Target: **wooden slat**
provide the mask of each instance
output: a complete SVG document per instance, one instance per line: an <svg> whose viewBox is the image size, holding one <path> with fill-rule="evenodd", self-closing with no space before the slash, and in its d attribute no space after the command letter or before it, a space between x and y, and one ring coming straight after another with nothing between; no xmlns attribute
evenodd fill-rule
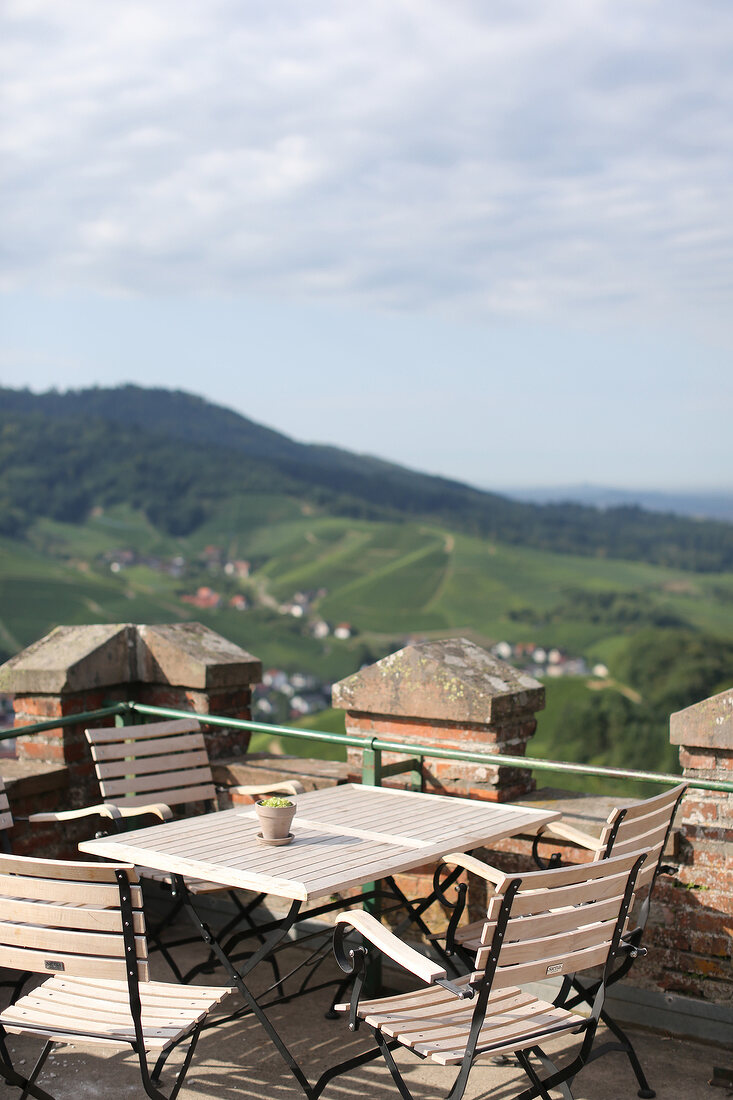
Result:
<svg viewBox="0 0 733 1100"><path fill-rule="evenodd" d="M57 969L71 975L83 975L91 978L104 979L124 979L126 975L125 961L120 959L102 959L92 956L81 956L56 952L43 952L25 948L7 947L0 943L0 965L16 970L47 974L56 967L49 967L45 963L61 964ZM142 982L150 979L147 962L138 960L138 976Z"/></svg>
<svg viewBox="0 0 733 1100"><path fill-rule="evenodd" d="M638 803L627 806L623 825L639 817L643 817L653 813L658 808L666 808L670 811L680 794L685 788L685 784L681 784L671 790Z"/></svg>
<svg viewBox="0 0 733 1100"><path fill-rule="evenodd" d="M112 908L119 907L119 891L116 884L98 883L73 883L51 879L45 880L37 876L25 878L19 875L0 875L0 894L10 898L34 899L69 905L99 906L101 908ZM142 894L139 886L131 887L132 908L142 908Z"/></svg>
<svg viewBox="0 0 733 1100"><path fill-rule="evenodd" d="M659 850L664 842L669 824L669 815L667 812L661 822L652 822L647 829L631 829L624 831L620 830L615 839L611 855L615 856L634 851L643 851L653 848ZM639 819L638 824L647 824L647 818Z"/></svg>
<svg viewBox="0 0 733 1100"><path fill-rule="evenodd" d="M0 874L11 874L16 873L25 877L36 876L73 880L79 882L116 883L115 871L120 868L125 871L130 882L135 883L137 879L134 867L126 864L113 865L96 863L85 863L46 859L36 859L31 857L0 854Z"/></svg>
<svg viewBox="0 0 733 1100"><path fill-rule="evenodd" d="M498 884L496 888L497 897L503 894L516 879L520 879L522 893L551 889L555 890L559 887L607 877L611 874L620 873L628 874L636 860L633 856L627 855L622 857L613 856L606 860L567 866L548 870L531 871L520 875L508 874L503 882Z"/></svg>
<svg viewBox="0 0 733 1100"><path fill-rule="evenodd" d="M620 825L617 834L617 838L623 838L628 834L641 835L649 832L657 828L667 828L674 803L652 808L648 808L650 812L631 817L625 816Z"/></svg>
<svg viewBox="0 0 733 1100"><path fill-rule="evenodd" d="M557 908L564 908L603 900L620 896L623 892L628 877L628 873L615 875L602 879L598 879L572 886L558 888L553 894L553 908L556 901ZM547 908L547 902L542 900L536 895L520 893L515 899L511 912L515 917L536 914L543 905ZM491 898L488 914L488 921L492 922L497 919L500 907L500 898Z"/></svg>
<svg viewBox="0 0 733 1100"><path fill-rule="evenodd" d="M127 759L98 763L95 770L100 781L100 787L104 796L104 787L101 781L132 774L141 775L161 771L161 763L156 757L139 757L132 762ZM178 770L209 765L208 755L204 749L194 751L184 752L175 755L174 762Z"/></svg>
<svg viewBox="0 0 733 1100"><path fill-rule="evenodd" d="M521 985L542 980L551 977L582 971L604 963L608 953L610 938L609 942L576 952L570 951L538 962L529 962L506 968L498 967L491 989L500 989L508 985Z"/></svg>
<svg viewBox="0 0 733 1100"><path fill-rule="evenodd" d="M537 937L513 943L505 943L501 951L500 962L501 966L513 966L521 963L533 961L540 967L545 960L555 959L559 955L563 955L570 948L575 952L601 944L606 945L611 941L616 921L613 919L570 932L565 931L554 935ZM578 918L585 919L576 909L576 926ZM616 916L618 911L616 904Z"/></svg>
<svg viewBox="0 0 733 1100"><path fill-rule="evenodd" d="M362 1003L358 1012L369 1023L382 1029L387 1036L397 1037L402 1044L442 1064L453 1064L461 1060L470 1028L473 1012L472 1001L459 1002L449 996L423 1010L414 1008L412 1018L409 1009L402 1013L399 997L391 999L393 1003L382 1002L383 1009L375 1011L370 1002ZM579 1020L577 1016L515 989L507 989L505 993L492 994L479 1040L479 1049L490 1048L522 1049L522 1038L528 1039L526 1045L534 1044L533 1033L545 1027L570 1029L577 1027Z"/></svg>
<svg viewBox="0 0 733 1100"><path fill-rule="evenodd" d="M105 1045L119 1045L133 1042L135 1038L129 1006L127 982L113 980L101 982L86 978L68 978L64 976L51 978L5 1010L0 1018L7 1031L14 1034L24 1031L68 1041L73 1037ZM181 994L181 987L159 982L142 982L140 988L143 1032L147 1049L163 1049L184 1035L216 1004L231 992L231 988L194 987Z"/></svg>
<svg viewBox="0 0 733 1100"><path fill-rule="evenodd" d="M456 999L453 993L439 986L430 986L404 993L378 998L360 1000L359 1014L378 1013L397 1011L408 1011L425 1006L435 1005L448 1001L455 1004ZM454 980L454 984L459 987L467 985L471 975L464 975ZM337 1011L346 1011L350 1008L350 1004L334 1005ZM509 991L503 991L498 997L504 997L509 995Z"/></svg>
<svg viewBox="0 0 733 1100"><path fill-rule="evenodd" d="M614 919L618 909L617 897L591 903L584 906L581 921L575 906L517 918L510 921L505 936L505 943L509 943L521 939L533 939L540 935L549 936L574 931L583 922L589 925L603 920ZM493 933L496 926L495 921L475 922L459 930L458 942L467 946L467 941L473 940L477 948L481 942L482 933L488 923L483 943L490 944L493 938Z"/></svg>
<svg viewBox="0 0 733 1100"><path fill-rule="evenodd" d="M13 819L10 810L9 802L2 777L0 777L0 831L8 830L13 827Z"/></svg>
<svg viewBox="0 0 733 1100"><path fill-rule="evenodd" d="M211 778L211 769L207 766L198 768L176 771L161 771L152 775L143 775L106 781L102 792L105 799L112 801L120 794L134 794L153 791L163 793L167 791L185 793L186 788L209 784L213 793L216 793Z"/></svg>
<svg viewBox="0 0 733 1100"><path fill-rule="evenodd" d="M119 909L84 908L79 906L51 905L45 893L43 898L36 901L23 900L13 897L0 897L0 921L35 923L42 919L43 923L59 928L73 928L99 932L112 932L121 929L121 918ZM143 913L139 909L133 912L134 932L141 934L146 930Z"/></svg>
<svg viewBox="0 0 733 1100"><path fill-rule="evenodd" d="M144 741L123 741L91 746L92 756L96 763L112 760L129 760L133 766L136 760L151 757L161 757L161 762L180 753L193 750L205 750L205 742L202 734L198 733Z"/></svg>
<svg viewBox="0 0 733 1100"><path fill-rule="evenodd" d="M202 801L203 802L214 800L217 792L213 786L198 786L189 788L182 788L178 790L165 790L165 804L169 806ZM134 794L116 796L115 801L123 808L131 808L148 805L152 802L150 793L138 795ZM162 801L160 798L153 801Z"/></svg>
<svg viewBox="0 0 733 1100"><path fill-rule="evenodd" d="M168 983L155 981L146 984L139 989L143 1006L168 1004L175 1008L190 1008L200 1010L205 1003L220 1001L233 991L231 986L215 986L183 985L179 983ZM55 996L63 994L82 997L86 999L93 997L103 998L105 1002L111 999L117 1002L127 1002L128 992L127 981L108 983L92 978L77 976L54 976L47 984L52 984Z"/></svg>
<svg viewBox="0 0 733 1100"><path fill-rule="evenodd" d="M87 956L121 958L125 956L125 946L121 925L116 935L67 928L59 929L39 924L3 922L0 932L0 940L9 947L27 948L44 952L60 952ZM138 960L148 957L145 936L138 936L136 942ZM42 918L44 913L43 906L38 906L37 918Z"/></svg>
<svg viewBox="0 0 733 1100"><path fill-rule="evenodd" d="M122 740L126 738L144 739L155 738L171 734L196 731L200 729L200 723L194 719L177 719L162 722L114 727L89 728L84 731L90 744L100 744Z"/></svg>

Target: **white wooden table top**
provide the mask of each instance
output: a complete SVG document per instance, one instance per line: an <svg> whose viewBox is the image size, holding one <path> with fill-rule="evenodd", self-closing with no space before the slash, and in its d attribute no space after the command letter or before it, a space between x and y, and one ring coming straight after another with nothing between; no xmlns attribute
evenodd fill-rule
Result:
<svg viewBox="0 0 733 1100"><path fill-rule="evenodd" d="M265 846L257 838L259 823L254 807L243 807L170 822L139 830L80 843L80 851L115 860L220 883L224 886L259 891L306 902L432 862L449 851L467 851L522 832L533 833L542 825L559 817L560 813L497 803L350 784L297 795L292 844L279 847Z"/></svg>

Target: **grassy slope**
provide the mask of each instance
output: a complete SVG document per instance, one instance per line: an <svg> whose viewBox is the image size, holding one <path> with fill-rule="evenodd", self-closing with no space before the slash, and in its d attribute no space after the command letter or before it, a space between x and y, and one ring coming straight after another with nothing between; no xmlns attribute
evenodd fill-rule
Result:
<svg viewBox="0 0 733 1100"><path fill-rule="evenodd" d="M289 498L245 497L188 540L164 537L127 507L93 518L82 528L43 520L34 527L31 547L0 539L0 649L10 652L30 643L59 623L108 622L161 622L196 618L262 658L266 666L309 669L329 681L346 676L362 663L398 646L409 635L465 633L486 644L501 638L558 646L607 661L629 636L598 623L577 620L548 624L517 623L508 618L511 609L532 608L540 613L555 607L564 588L581 588L593 591L643 591L657 604L704 630L733 638L733 576L697 575L643 564L557 554L496 544L422 524L375 523L314 515ZM192 586L140 565L113 576L97 559L104 552L125 546L165 557L180 553L191 559L211 542L224 548L230 557L248 557L255 565L254 583L279 601L299 590L327 588L318 610L331 621L349 620L361 633L349 642L319 641L303 635L301 623L263 607L247 613L198 611L180 602L178 594ZM537 757L562 757L562 714L588 697L586 681L565 679L547 682L548 705L528 752ZM313 728L344 730L340 712L327 712L305 722ZM307 754L340 757L342 750L312 743ZM546 773L536 774L540 786L560 780ZM578 779L577 789L593 789L592 780ZM279 746L286 751L299 751L285 741Z"/></svg>
<svg viewBox="0 0 733 1100"><path fill-rule="evenodd" d="M0 619L14 648L28 644L58 622L169 620L191 617L191 611L175 595L185 584L140 565L115 576L94 563L98 555L115 548L132 547L149 554L193 556L210 542L222 546L230 556L250 558L257 567L254 581L278 601L299 590L327 588L318 610L332 621L349 620L365 638L380 641L409 635L465 631L485 640L505 638L560 646L604 660L623 642L624 635L602 624L576 620L549 624L515 623L508 617L511 609L532 608L540 613L554 607L563 588L646 592L657 605L710 632L733 638L733 576L716 574L696 575L644 564L556 554L497 544L423 525L379 523L309 515L288 498L243 498L234 514L229 510L190 540L163 538L146 522L126 508L92 519L82 528L43 520L33 531L34 550L9 542L0 543ZM298 625L264 609L244 615L229 611L194 614L236 641L263 655L267 663L314 668L339 646L303 639ZM343 662L330 660L326 677L337 675Z"/></svg>

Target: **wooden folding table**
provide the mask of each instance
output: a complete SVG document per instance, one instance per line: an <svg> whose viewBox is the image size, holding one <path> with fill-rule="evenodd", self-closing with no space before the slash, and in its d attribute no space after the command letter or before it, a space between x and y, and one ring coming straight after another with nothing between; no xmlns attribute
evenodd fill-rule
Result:
<svg viewBox="0 0 733 1100"><path fill-rule="evenodd" d="M191 897L185 902L189 915L265 1029L309 1099L317 1095L247 985L244 978L281 944L295 923L350 903L339 899L305 911L302 907L366 884L386 880L394 897L408 904L408 914L421 927L420 908L413 907L396 886L392 876L432 862L449 851L467 852L519 833L533 833L560 814L526 807L358 785L346 785L299 795L291 845L270 847L258 841L259 823L254 808L245 807L169 822L144 829L83 842L79 847L83 852L172 873L176 889L185 891L183 875L291 899L287 915L260 929L262 943L238 970L197 913Z"/></svg>

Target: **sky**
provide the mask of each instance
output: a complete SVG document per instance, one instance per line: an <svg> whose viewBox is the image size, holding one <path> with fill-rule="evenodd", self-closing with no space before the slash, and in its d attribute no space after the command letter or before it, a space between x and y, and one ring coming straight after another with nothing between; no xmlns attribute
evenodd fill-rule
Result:
<svg viewBox="0 0 733 1100"><path fill-rule="evenodd" d="M733 4L723 0L372 0L364 6L336 0L5 0L1 11L0 384L42 391L132 382L193 392L303 441L328 442L486 487L590 483L636 488L733 488L733 66Z"/></svg>

